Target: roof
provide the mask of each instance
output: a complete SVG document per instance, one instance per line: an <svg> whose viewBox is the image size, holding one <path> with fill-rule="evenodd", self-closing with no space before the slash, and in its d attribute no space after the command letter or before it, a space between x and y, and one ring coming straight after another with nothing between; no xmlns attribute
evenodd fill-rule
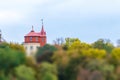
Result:
<svg viewBox="0 0 120 80"><path fill-rule="evenodd" d="M40 36L40 34L33 31L30 32L26 35L24 36Z"/></svg>
<svg viewBox="0 0 120 80"><path fill-rule="evenodd" d="M33 36L31 37L35 36L36 37L45 36L45 35L40 34L42 33L37 33L32 31L30 32L26 35L24 36L30 36L28 37Z"/></svg>
<svg viewBox="0 0 120 80"><path fill-rule="evenodd" d="M41 31L42 32L35 32L33 29L33 25L32 28L31 32L29 32L26 36L25 34L25 38L27 36L31 37L30 36L34 37L35 35L35 37L46 36L46 32L44 30L43 25Z"/></svg>

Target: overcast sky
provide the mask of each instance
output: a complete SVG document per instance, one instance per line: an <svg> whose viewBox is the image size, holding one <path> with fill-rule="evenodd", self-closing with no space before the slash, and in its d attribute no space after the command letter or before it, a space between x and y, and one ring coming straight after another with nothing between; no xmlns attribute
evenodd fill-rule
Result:
<svg viewBox="0 0 120 80"><path fill-rule="evenodd" d="M114 43L116 43L116 39L120 39L120 0L0 0L0 29L2 30L3 36L7 41L17 42L22 43L24 40L24 35L31 31L31 26L33 25L36 32L37 30L37 32L41 30L41 19L44 19L44 27L47 33L47 35L48 43L52 43L56 38L61 37L65 38L66 37L71 37L78 38L82 41L86 42L91 43L95 41L100 38L104 38L109 39Z"/></svg>

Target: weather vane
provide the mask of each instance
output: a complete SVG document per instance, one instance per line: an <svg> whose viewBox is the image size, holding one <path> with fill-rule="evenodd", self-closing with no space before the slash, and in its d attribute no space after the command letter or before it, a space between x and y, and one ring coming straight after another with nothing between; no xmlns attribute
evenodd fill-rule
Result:
<svg viewBox="0 0 120 80"><path fill-rule="evenodd" d="M32 26L32 32L34 29L33 24Z"/></svg>
<svg viewBox="0 0 120 80"><path fill-rule="evenodd" d="M42 23L43 26L43 19L41 19Z"/></svg>

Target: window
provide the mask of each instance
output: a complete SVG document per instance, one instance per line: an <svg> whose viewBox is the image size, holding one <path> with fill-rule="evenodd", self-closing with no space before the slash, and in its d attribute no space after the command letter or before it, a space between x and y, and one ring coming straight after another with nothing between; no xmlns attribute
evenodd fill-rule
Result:
<svg viewBox="0 0 120 80"><path fill-rule="evenodd" d="M36 37L36 41L38 42L38 37Z"/></svg>
<svg viewBox="0 0 120 80"><path fill-rule="evenodd" d="M32 37L30 37L30 41L32 41Z"/></svg>
<svg viewBox="0 0 120 80"><path fill-rule="evenodd" d="M44 42L44 38L42 38L42 42Z"/></svg>
<svg viewBox="0 0 120 80"><path fill-rule="evenodd" d="M30 46L30 50L33 50L33 46Z"/></svg>

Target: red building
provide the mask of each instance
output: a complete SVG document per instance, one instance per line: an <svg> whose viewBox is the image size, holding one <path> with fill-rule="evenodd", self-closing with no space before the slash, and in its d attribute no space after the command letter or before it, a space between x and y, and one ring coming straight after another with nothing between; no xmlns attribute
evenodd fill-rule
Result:
<svg viewBox="0 0 120 80"><path fill-rule="evenodd" d="M31 31L32 32L30 32L26 35L25 35L24 39L25 37L25 42L23 43L39 43L41 45L39 46L44 46L46 43L46 32L44 31L44 27L42 26L41 32L38 32L38 33L33 30L33 26Z"/></svg>
<svg viewBox="0 0 120 80"><path fill-rule="evenodd" d="M37 50L38 47L41 47L45 45L47 41L46 32L45 32L43 24L42 23L42 28L40 32L35 32L33 28L33 27L32 25L32 30L26 35L24 37L24 44L23 44L26 50L27 55L30 56L28 55L33 55Z"/></svg>

